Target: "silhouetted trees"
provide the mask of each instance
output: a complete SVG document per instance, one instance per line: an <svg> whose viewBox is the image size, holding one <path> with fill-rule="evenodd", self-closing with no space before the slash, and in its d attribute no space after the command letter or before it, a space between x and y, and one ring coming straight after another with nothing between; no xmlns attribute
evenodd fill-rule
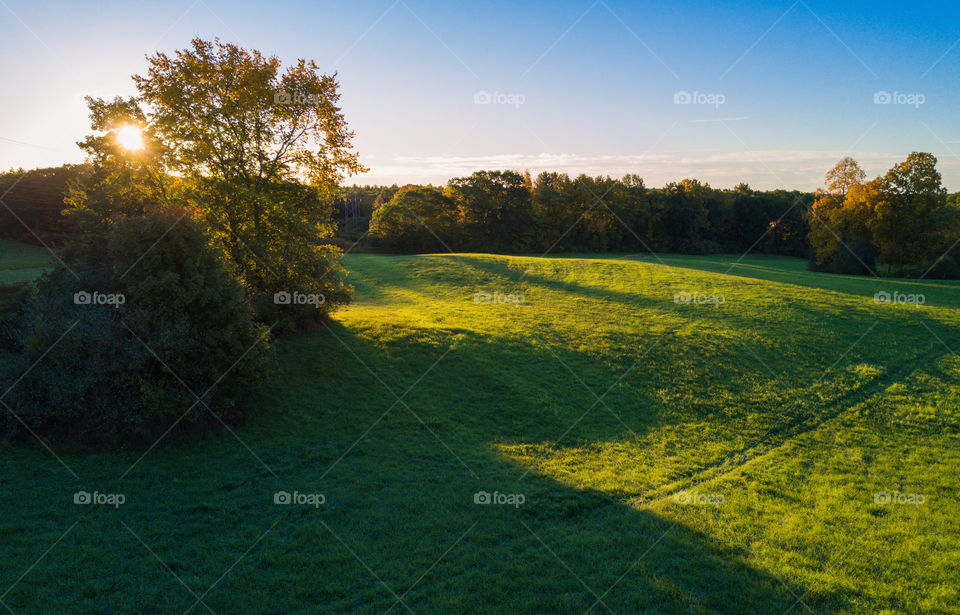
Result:
<svg viewBox="0 0 960 615"><path fill-rule="evenodd" d="M76 181L84 169L84 165L64 165L58 167L37 169L26 171L21 169L0 173L0 193L3 203L0 207L0 238L20 241L37 245L56 243L61 240L66 231L61 213L64 208L64 196L72 182Z"/></svg>
<svg viewBox="0 0 960 615"><path fill-rule="evenodd" d="M647 188L640 176L628 175L619 180L608 177L570 176L562 173L544 172L534 179L512 171L480 171L466 177L452 179L445 188L409 186L400 189L373 211L370 229L373 247L392 252L416 252L449 250L512 253L611 252L739 253L750 251L806 257L808 227L803 214L813 199L813 194L787 191L757 192L742 183L732 190L718 190L691 178L656 189Z"/></svg>

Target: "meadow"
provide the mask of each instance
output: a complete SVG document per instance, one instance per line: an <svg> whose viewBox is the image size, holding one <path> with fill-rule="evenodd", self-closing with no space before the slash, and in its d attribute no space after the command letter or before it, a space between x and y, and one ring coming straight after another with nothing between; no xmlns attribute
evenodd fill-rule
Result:
<svg viewBox="0 0 960 615"><path fill-rule="evenodd" d="M351 254L344 258L357 298L325 327L277 341L282 371L250 404L249 418L231 431L203 436L171 433L154 446L109 453L34 443L5 445L0 451L0 600L11 613L215 612L262 613L960 613L960 448L960 282L894 280L812 273L800 259L761 256L565 255L548 258L462 254L403 256ZM0 283L31 279L50 264L43 252L7 243L0 245ZM99 495L103 504L74 504L79 491ZM275 504L277 492L292 493L293 504ZM924 304L897 303L897 297L919 296ZM877 303L878 291L895 299Z"/></svg>
<svg viewBox="0 0 960 615"><path fill-rule="evenodd" d="M33 280L54 264L55 260L49 252L43 248L6 240L0 240L0 284L11 284L17 282Z"/></svg>

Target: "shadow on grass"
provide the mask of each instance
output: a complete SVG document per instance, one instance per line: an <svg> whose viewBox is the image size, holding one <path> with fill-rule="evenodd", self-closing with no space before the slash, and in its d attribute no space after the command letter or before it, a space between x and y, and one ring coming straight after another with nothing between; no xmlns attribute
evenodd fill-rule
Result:
<svg viewBox="0 0 960 615"><path fill-rule="evenodd" d="M545 351L533 357L529 348L483 348L491 340L461 336L450 353L398 405L387 387L401 395L443 354L435 339L400 338L387 349L335 323L328 335L320 333L290 349L288 383L279 393L281 406L312 388L315 400L353 396L368 402L366 411L344 417L342 409L324 408L322 441L298 419L298 433L275 434L297 449L300 438L316 443L324 451L303 461L291 456L277 470L304 485L323 485L331 505L320 515L297 511L274 530L278 540L310 549L322 559L311 564L317 570L338 571L313 578L320 612L382 612L395 604L397 595L416 613L466 612L477 613L781 613L800 606L797 596L817 612L833 612L844 604L842 596L807 591L749 565L747 553L729 545L737 538L721 541L591 489L576 489L528 471L501 455L491 444L504 440L556 438L570 427L591 400L558 370L549 376L567 380L549 400L540 395L539 383L524 378L533 364L555 362ZM582 420L569 438L582 442L627 436L625 425L600 411ZM645 432L657 418L640 405L622 417L633 431ZM523 494L523 506L475 503L476 492L504 495ZM278 575L297 586L307 582L288 566L279 566L260 573ZM334 362L350 377L327 383L314 378ZM228 610L237 605L229 600L210 605ZM657 403L649 396L647 410ZM391 588L384 588L370 571Z"/></svg>
<svg viewBox="0 0 960 615"><path fill-rule="evenodd" d="M547 350L457 329L398 329L389 335L368 336L334 322L328 329L282 343L283 375L251 403L261 408L240 430L201 442L163 441L119 486L128 502L116 511L77 510L54 460L29 468L11 451L3 451L0 529L5 541L0 585L8 587L76 520L80 523L3 600L17 612L184 612L195 600L167 571L166 564L197 594L211 587L204 600L215 612L356 612L479 613L730 613L839 612L848 606L844 595L790 584L751 564L749 552L736 548L737 536L711 536L589 488L574 488L520 467L497 451L496 443L557 441L587 444L646 434L665 420L661 403L651 387L634 387L634 397L610 402L619 416L600 410L582 416L595 400ZM141 453L66 458L84 479L79 487L105 492ZM560 354L600 392L620 375L601 359L565 350ZM323 507L275 506L272 497L277 490L325 493ZM474 496L478 492L524 495L524 505L476 504ZM586 294L604 291L563 283L562 290ZM722 517L723 507L703 509Z"/></svg>
<svg viewBox="0 0 960 615"><path fill-rule="evenodd" d="M773 282L808 288L826 290L856 296L872 297L881 290L909 293L924 293L936 304L951 307L960 307L960 281L949 280L894 278L838 274L811 271L806 260L791 257L763 255L744 258L738 262L739 255L719 259L706 256L661 255L660 259L671 267ZM662 264L652 256L625 255L608 258L601 256L597 260L614 261L627 260L652 264Z"/></svg>
<svg viewBox="0 0 960 615"><path fill-rule="evenodd" d="M171 439L157 446L127 479L116 481L137 455L66 457L82 478L80 485L66 484L54 461L28 467L4 450L0 526L4 541L1 585L9 588L31 563L39 562L3 599L16 612L185 612L209 586L203 601L216 612L285 613L399 612L434 613L772 613L798 609L797 596L818 613L832 613L845 605L843 596L791 585L751 565L735 538L713 537L591 489L574 488L516 466L493 448L499 440L556 438L568 428L592 399L560 370L552 370L542 391L530 378L530 366L555 360L520 348L490 347L490 340L454 334L454 350L440 361L448 331L412 334L377 343L337 324L282 345L286 373L257 400L264 408L233 437L227 433L199 444ZM624 436L624 426L604 412L582 420L570 438L583 442ZM76 488L126 494L123 507L77 507L69 498ZM325 494L324 506L276 506L272 495L279 490ZM622 419L641 432L656 419L640 404ZM476 503L481 490L497 496L522 494L523 505ZM251 452L264 461L278 477L270 476ZM560 390L551 379L566 380Z"/></svg>

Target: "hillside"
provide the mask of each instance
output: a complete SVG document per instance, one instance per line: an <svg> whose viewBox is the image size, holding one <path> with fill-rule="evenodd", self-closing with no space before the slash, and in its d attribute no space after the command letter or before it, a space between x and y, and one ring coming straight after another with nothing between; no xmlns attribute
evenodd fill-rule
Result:
<svg viewBox="0 0 960 615"><path fill-rule="evenodd" d="M153 447L115 454L10 446L0 451L0 530L4 544L0 585L13 587L0 598L17 613L212 610L216 612L401 612L712 613L736 607L742 613L960 612L958 588L942 580L960 577L960 507L955 486L960 463L960 358L960 282L898 281L809 273L796 258L624 256L535 258L460 254L415 256L347 255L357 299L326 328L278 342L284 371L253 404L257 408L248 424L203 442L172 434ZM8 281L43 265L7 244L0 270ZM125 495L118 507L73 505L73 493L82 490ZM319 506L274 505L277 491L324 494ZM923 294L923 306L877 304L877 292ZM510 504L475 504L477 492L490 492Z"/></svg>

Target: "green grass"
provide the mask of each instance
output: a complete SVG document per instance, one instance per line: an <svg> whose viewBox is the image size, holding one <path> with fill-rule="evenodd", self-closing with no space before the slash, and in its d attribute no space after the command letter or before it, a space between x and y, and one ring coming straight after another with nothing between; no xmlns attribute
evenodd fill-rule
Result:
<svg viewBox="0 0 960 615"><path fill-rule="evenodd" d="M0 284L9 284L22 281L28 281L34 279L54 263L54 259L48 250L43 248L5 240L0 240Z"/></svg>
<svg viewBox="0 0 960 615"><path fill-rule="evenodd" d="M568 256L546 259L467 254L401 257L353 254L346 259L358 297L328 328L279 342L283 373L254 401L252 418L234 431L198 440L171 435L153 448L110 454L55 450L80 480L42 447L6 447L0 453L0 597L14 613L185 612L199 596L216 613L358 612L487 613L960 613L960 503L958 499L960 408L960 327L960 283L891 281L809 273L800 260L769 257L714 257ZM72 504L78 489L126 495L119 509ZM321 507L273 505L273 493L280 490L325 494ZM925 306L876 305L873 294L881 291L925 294ZM478 490L525 495L523 507L473 504ZM477 291L524 294L521 306L474 303ZM677 292L723 294L723 305L677 305ZM920 505L874 503L878 491L923 495Z"/></svg>

